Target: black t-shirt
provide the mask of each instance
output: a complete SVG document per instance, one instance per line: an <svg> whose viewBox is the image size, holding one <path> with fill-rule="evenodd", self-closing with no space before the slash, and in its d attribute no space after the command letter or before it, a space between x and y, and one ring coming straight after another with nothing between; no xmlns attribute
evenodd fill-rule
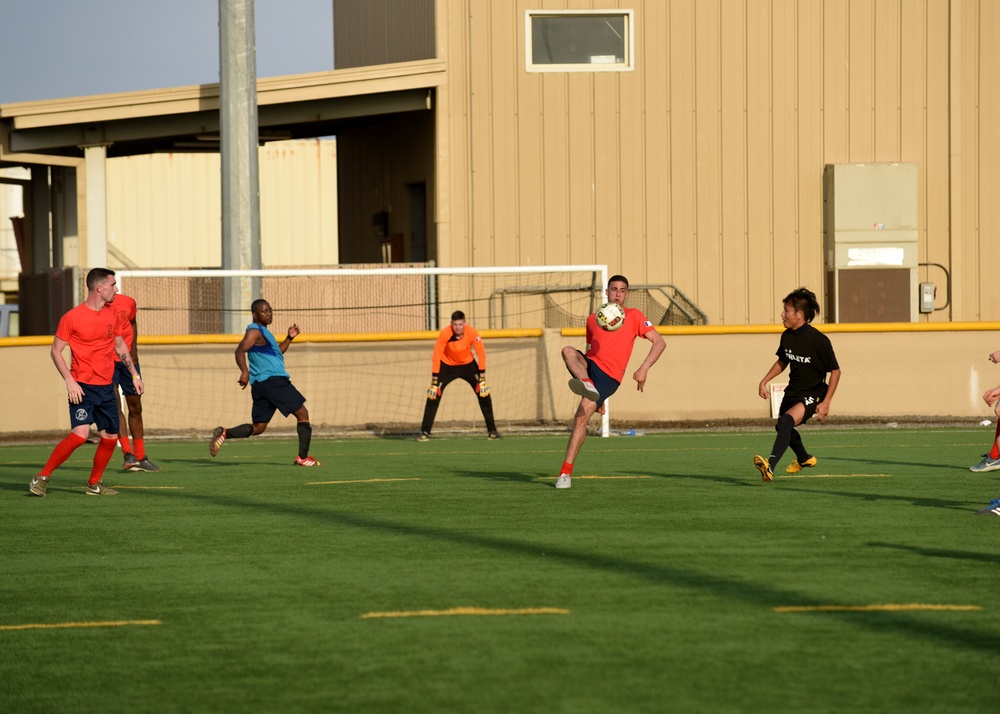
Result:
<svg viewBox="0 0 1000 714"><path fill-rule="evenodd" d="M775 353L781 362L790 366L789 383L785 390L785 394L791 396L805 396L815 391L825 383L827 373L840 368L829 338L810 324L807 323L796 330L786 329L781 335L779 350Z"/></svg>

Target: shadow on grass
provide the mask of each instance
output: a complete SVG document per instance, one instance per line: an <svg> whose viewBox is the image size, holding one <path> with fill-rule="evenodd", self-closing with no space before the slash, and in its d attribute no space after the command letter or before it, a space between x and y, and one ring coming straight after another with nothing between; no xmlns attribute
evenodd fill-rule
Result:
<svg viewBox="0 0 1000 714"><path fill-rule="evenodd" d="M787 481L782 485L792 488L796 491L813 493L819 496L834 496L869 502L878 502L882 501L899 502L919 507L954 510L969 512L969 504L965 501L959 501L936 498L927 498L902 495L890 495L878 493L862 493L811 488L811 484Z"/></svg>
<svg viewBox="0 0 1000 714"><path fill-rule="evenodd" d="M530 484L548 488L554 488L554 479L549 482L541 480L550 475L546 473L533 475L525 473L516 473L500 471L487 471L455 470L455 475L461 477L466 477L497 482L509 482Z"/></svg>
<svg viewBox="0 0 1000 714"><path fill-rule="evenodd" d="M389 536L416 538L541 559L548 565L557 560L565 565L631 577L655 584L685 589L731 600L739 604L751 603L769 610L776 606L821 606L829 603L795 592L668 565L648 563L619 556L614 557L556 547L550 543L540 544L468 532L408 524L319 508L301 504L283 504L267 501L178 492L150 492L149 497L201 501L212 505L269 512L314 522L324 526L349 527ZM929 618L902 613L864 613L817 612L801 615L775 614L775 617L819 617L836 619L868 631L883 631L945 643L956 648L978 651L1000 660L1000 635L942 624Z"/></svg>
<svg viewBox="0 0 1000 714"><path fill-rule="evenodd" d="M979 562L991 564L1000 565L1000 555L991 553L984 553L946 549L930 548L882 542L870 542L865 544L870 547L892 549L908 552L919 555L930 557Z"/></svg>
<svg viewBox="0 0 1000 714"><path fill-rule="evenodd" d="M849 457L823 456L819 461L836 461L850 463L863 463L886 466L915 467L964 471L968 471L968 467L945 464L934 464L923 461L917 462L883 459L871 459L854 456Z"/></svg>

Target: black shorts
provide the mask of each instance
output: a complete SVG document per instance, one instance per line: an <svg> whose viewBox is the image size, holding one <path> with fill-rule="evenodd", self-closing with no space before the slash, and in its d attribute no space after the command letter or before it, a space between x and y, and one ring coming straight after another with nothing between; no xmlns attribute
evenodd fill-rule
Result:
<svg viewBox="0 0 1000 714"><path fill-rule="evenodd" d="M828 385L824 384L820 388L798 395L789 395L786 391L779 408L779 415L785 413L794 406L799 403L803 403L805 407L805 411L801 423L805 423L815 414L817 406L825 397L828 389Z"/></svg>
<svg viewBox="0 0 1000 714"><path fill-rule="evenodd" d="M304 404L306 400L291 383L288 377L274 376L262 381L251 384L251 392L253 401L252 412L252 423L268 423L277 409L285 417L299 410Z"/></svg>
<svg viewBox="0 0 1000 714"><path fill-rule="evenodd" d="M103 431L109 434L119 434L119 410L116 390L113 385L90 385L79 383L83 393L83 399L78 405L68 402L71 426L71 430L82 425L96 424L99 431Z"/></svg>
<svg viewBox="0 0 1000 714"><path fill-rule="evenodd" d="M115 370L113 380L114 387L120 387L124 396L140 396L135 387L134 381L128 368L123 362L119 361L115 363ZM134 362L134 366L137 374L141 375L140 367L138 362Z"/></svg>

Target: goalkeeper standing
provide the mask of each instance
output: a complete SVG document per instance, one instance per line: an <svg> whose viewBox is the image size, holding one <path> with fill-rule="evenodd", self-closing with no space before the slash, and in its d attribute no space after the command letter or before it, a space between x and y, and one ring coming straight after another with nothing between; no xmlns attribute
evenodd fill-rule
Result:
<svg viewBox="0 0 1000 714"><path fill-rule="evenodd" d="M486 359L485 347L478 332L466 323L464 311L455 311L451 316L450 324L441 330L435 344L432 360L432 382L427 391L427 398L420 433L416 441L428 441L444 389L451 382L457 379L465 380L479 397L478 402L485 421L489 439L502 439L496 428L490 391L485 379ZM476 357L472 356L475 349Z"/></svg>

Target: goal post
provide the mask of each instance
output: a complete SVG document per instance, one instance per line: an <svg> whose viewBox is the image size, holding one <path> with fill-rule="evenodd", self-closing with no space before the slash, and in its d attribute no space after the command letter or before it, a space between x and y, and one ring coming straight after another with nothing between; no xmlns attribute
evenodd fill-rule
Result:
<svg viewBox="0 0 1000 714"><path fill-rule="evenodd" d="M452 311L461 310L479 331L537 328L583 327L587 317L601 304L608 277L608 265L511 266L446 268L427 264L402 267L372 266L324 268L290 268L251 270L199 269L181 270L117 270L120 291L136 299L140 311L139 328L141 335L189 335L220 336L227 324L239 324L239 317L224 308L225 280L254 281L275 310L277 329L284 330L283 318L297 322L305 333L301 341L309 342L309 336L372 333L436 332L449 321ZM370 405L357 403L359 423L370 423L380 418ZM602 416L601 435L610 435L610 409ZM249 304L238 311L249 323ZM531 371L530 360L516 369ZM392 404L386 404L386 419L390 421ZM391 346L380 348L391 356ZM235 321L222 319L228 313Z"/></svg>

